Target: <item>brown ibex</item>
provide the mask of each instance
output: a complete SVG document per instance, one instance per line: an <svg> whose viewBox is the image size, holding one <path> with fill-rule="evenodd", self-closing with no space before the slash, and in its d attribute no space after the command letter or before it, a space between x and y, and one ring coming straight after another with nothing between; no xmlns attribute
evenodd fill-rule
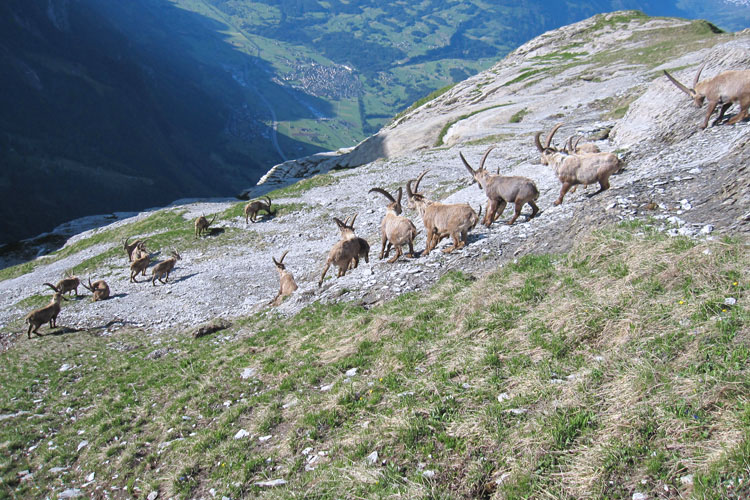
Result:
<svg viewBox="0 0 750 500"><path fill-rule="evenodd" d="M74 291L76 296L79 296L77 289L80 284L80 281L78 277L66 274L66 278L59 281L56 285L60 292L64 294Z"/></svg>
<svg viewBox="0 0 750 500"><path fill-rule="evenodd" d="M210 226L215 220L217 216L215 213L214 216L210 222L204 215L202 215L196 219L194 224L195 226L195 236L197 237L201 235L205 232L208 232Z"/></svg>
<svg viewBox="0 0 750 500"><path fill-rule="evenodd" d="M414 257L413 243L417 234L416 226L408 219L400 215L402 213L401 198L402 200L403 189L399 187L396 199L388 192L384 189L380 188L374 188L370 189L369 193L376 192L383 194L390 202L387 206L386 213L381 223L381 251L378 259L381 259L388 256L392 247L395 246L396 252L395 256L388 260L388 263L394 263L403 253L402 246L408 243L409 249L408 257Z"/></svg>
<svg viewBox="0 0 750 500"><path fill-rule="evenodd" d="M147 253L146 255L132 262L130 266L130 272L131 270L130 278L130 282L139 283L135 278L140 272L145 277L145 272L148 267L150 263L150 257Z"/></svg>
<svg viewBox="0 0 750 500"><path fill-rule="evenodd" d="M133 251L132 255L132 259L133 261L149 256L149 254L145 247L145 242L141 242Z"/></svg>
<svg viewBox="0 0 750 500"><path fill-rule="evenodd" d="M56 319L61 309L61 300L67 300L60 289L49 283L43 283L54 290L55 294L53 295L49 304L43 307L34 310L27 314L24 319L29 325L27 333L29 340L32 332L39 335L38 331L39 327L45 323L49 323L50 328L56 327Z"/></svg>
<svg viewBox="0 0 750 500"><path fill-rule="evenodd" d="M407 182L406 187L409 209L415 209L419 212L425 226L427 240L424 255L428 254L445 237L450 236L453 241L453 246L443 249L443 253L449 253L466 245L468 232L475 227L481 216L481 206L478 214L467 204L445 204L429 200L417 190L422 177L430 170L426 170L419 174L416 180L412 179ZM414 182L414 188L410 185Z"/></svg>
<svg viewBox="0 0 750 500"><path fill-rule="evenodd" d="M133 262L133 251L137 248L144 248L145 240L141 240L139 239L133 242L132 244L128 243L129 237L122 241L123 248L128 256L129 262Z"/></svg>
<svg viewBox="0 0 750 500"><path fill-rule="evenodd" d="M92 302L94 301L107 300L110 296L110 289L106 281L102 280L97 280L92 284L89 276L88 282L88 286L84 283L81 285L88 290L93 293Z"/></svg>
<svg viewBox="0 0 750 500"><path fill-rule="evenodd" d="M725 71L709 79L699 82L700 75L706 63L703 63L699 68L694 79L692 88L688 88L673 77L664 69L664 73L671 82L694 100L695 105L699 108L703 106L704 101L708 101L708 107L701 129L706 128L712 114L718 105L722 104L718 116L713 125L717 124L723 117L728 108L735 102L740 108L738 114L725 123L731 125L747 118L750 105L750 70L735 70Z"/></svg>
<svg viewBox="0 0 750 500"><path fill-rule="evenodd" d="M175 266L177 260L181 260L181 256L175 251L171 251L171 257L165 260L158 263L153 267L152 272L152 285L155 286L155 282L157 279L164 284L168 281L169 275ZM161 278L163 275L165 278L163 281Z"/></svg>
<svg viewBox="0 0 750 500"><path fill-rule="evenodd" d="M256 200L249 203L244 207L244 211L246 219L246 225L250 219L255 224L257 215L260 210L264 210L270 215L272 214L271 207L272 201L267 195L266 198L267 202L262 200Z"/></svg>
<svg viewBox="0 0 750 500"><path fill-rule="evenodd" d="M269 302L268 305L276 306L280 305L284 298L292 294L298 287L292 274L288 271L283 263L284 259L288 252L288 250L286 250L278 261L273 256L272 259L279 273L280 283L280 289L276 297Z"/></svg>
<svg viewBox="0 0 750 500"><path fill-rule="evenodd" d="M339 228L341 235L341 239L335 243L329 252L323 272L317 286L320 287L331 264L338 266L338 277L344 276L352 263L357 264L362 249L362 245L359 238L354 233L354 224L357 214L355 214L350 223L343 222L337 218L332 218Z"/></svg>
<svg viewBox="0 0 750 500"><path fill-rule="evenodd" d="M506 223L511 226L520 215L523 205L528 203L532 209L532 213L529 218L530 219L536 216L539 210L534 201L539 197L539 192L534 182L529 178L518 176L505 176L492 174L483 167L489 154L495 147L491 146L484 154L477 170L474 171L460 151L459 156L475 182L484 190L488 200L483 224L488 227L496 220L496 212L498 217L502 215L508 203L512 203L516 206L514 216Z"/></svg>

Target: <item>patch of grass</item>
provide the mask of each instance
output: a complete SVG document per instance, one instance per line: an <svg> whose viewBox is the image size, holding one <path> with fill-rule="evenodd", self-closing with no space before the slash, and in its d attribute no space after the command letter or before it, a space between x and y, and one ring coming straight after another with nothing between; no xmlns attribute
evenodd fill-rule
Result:
<svg viewBox="0 0 750 500"><path fill-rule="evenodd" d="M338 178L331 174L325 173L327 174L319 174L309 178L300 180L295 183L283 188L277 189L272 191L267 194L272 200L278 198L292 198L312 189L318 187L323 187L333 185L339 182Z"/></svg>
<svg viewBox="0 0 750 500"><path fill-rule="evenodd" d="M520 123L523 119L529 112L527 108L523 108L517 112L512 115L509 120L509 123Z"/></svg>
<svg viewBox="0 0 750 500"><path fill-rule="evenodd" d="M434 147L439 147L444 145L444 138L448 131L454 124L478 114L494 109L507 106L513 103L504 103L500 104L491 106L477 110L467 114L461 116L454 120L450 121L444 125L439 134Z"/></svg>

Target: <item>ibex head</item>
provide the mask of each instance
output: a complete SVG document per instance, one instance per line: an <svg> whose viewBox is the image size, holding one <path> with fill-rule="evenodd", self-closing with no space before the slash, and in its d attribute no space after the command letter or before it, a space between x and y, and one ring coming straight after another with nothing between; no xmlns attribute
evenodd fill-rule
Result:
<svg viewBox="0 0 750 500"><path fill-rule="evenodd" d="M699 85L699 77L706 63L703 63L699 68L694 79L692 88L688 88L677 80L664 69L664 73L671 82L694 100L694 104L698 107L702 107L706 97Z"/></svg>
<svg viewBox="0 0 750 500"><path fill-rule="evenodd" d="M416 180L412 179L408 180L406 185L406 189L408 201L408 207L413 210L417 208L417 203L424 202L427 200L422 194L418 192L419 184L422 179L427 172L429 172L429 168L420 173ZM412 182L414 183L413 188L412 187Z"/></svg>
<svg viewBox="0 0 750 500"><path fill-rule="evenodd" d="M368 193L377 192L383 194L390 202L388 205L387 209L393 211L396 215L400 215L402 212L401 202L403 191L402 187L398 187L397 198L395 198L388 192L384 189L380 188L373 188L368 191Z"/></svg>
<svg viewBox="0 0 750 500"><path fill-rule="evenodd" d="M281 271L285 270L285 266L283 263L283 261L288 252L288 249L287 252L286 250L278 261L272 256L272 259L275 265L279 271Z"/></svg>
<svg viewBox="0 0 750 500"><path fill-rule="evenodd" d="M487 182L489 176L492 175L484 167L485 162L489 154L494 148L496 146L491 146L484 154L480 162L480 164L477 170L473 170L461 152L458 153L463 163L471 175L473 179L472 183L477 182L480 188L484 189Z"/></svg>
<svg viewBox="0 0 750 500"><path fill-rule="evenodd" d="M560 123L555 125L546 138L544 146L543 147L541 143L540 138L543 132L536 132L534 138L535 144L538 150L541 154L541 163L545 165L549 164L549 156L555 153L559 152L552 144L552 139L557 130L564 124Z"/></svg>

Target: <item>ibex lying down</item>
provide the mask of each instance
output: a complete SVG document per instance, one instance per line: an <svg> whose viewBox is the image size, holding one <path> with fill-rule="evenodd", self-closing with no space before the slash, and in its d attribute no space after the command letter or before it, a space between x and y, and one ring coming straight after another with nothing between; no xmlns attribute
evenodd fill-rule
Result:
<svg viewBox="0 0 750 500"><path fill-rule="evenodd" d="M405 217L401 216L402 210L401 202L403 190L399 186L397 198L395 198L385 190L381 188L372 188L368 193L377 192L382 194L391 202L387 205L386 214L381 223L381 251L379 257L381 259L388 256L392 246L395 246L396 251L396 255L387 261L393 264L403 253L402 246L408 243L409 249L408 257L414 257L413 243L417 233L416 227L410 220Z"/></svg>
<svg viewBox="0 0 750 500"><path fill-rule="evenodd" d="M506 223L511 226L520 215L523 205L528 203L532 209L532 213L529 218L530 219L536 216L539 210L535 202L540 194L534 182L529 178L518 176L504 176L491 174L484 168L484 164L489 154L495 147L491 146L484 154L477 170L473 170L461 152L459 152L459 156L472 177L486 193L488 201L483 224L488 227L495 221L496 215L501 216L506 207L507 203L513 203L515 207L515 215Z"/></svg>
<svg viewBox="0 0 750 500"><path fill-rule="evenodd" d="M590 196L601 193L609 188L609 177L620 169L622 165L621 160L615 155L611 153L568 154L564 152L559 152L554 148L550 146L551 137L562 124L558 124L553 129L546 141L546 146L542 147L539 139L541 132L535 133L535 143L541 154L541 163L552 167L562 184L559 196L554 205L561 204L565 195L571 187L580 184L588 185L598 181L601 188Z"/></svg>
<svg viewBox="0 0 750 500"><path fill-rule="evenodd" d="M177 260L181 260L181 256L175 251L171 251L171 257L165 260L158 263L153 267L152 272L152 285L156 286L155 285L155 281L158 279L161 283L165 284L168 280L169 275L175 266ZM164 280L160 279L164 275Z"/></svg>
<svg viewBox="0 0 750 500"><path fill-rule="evenodd" d="M89 276L88 282L88 286L84 283L81 284L87 289L93 293L92 300L93 301L107 300L110 296L110 290L108 284L103 280L97 280L92 284Z"/></svg>
<svg viewBox="0 0 750 500"><path fill-rule="evenodd" d="M288 271L286 269L283 261L288 252L287 249L278 261L273 256L272 259L279 273L280 283L280 289L276 297L269 302L269 305L276 306L280 305L284 297L291 295L298 287L292 274Z"/></svg>
<svg viewBox="0 0 750 500"><path fill-rule="evenodd" d="M143 249L145 252L145 240L141 240L139 239L133 242L132 244L128 243L129 238L122 241L123 245L123 248L128 256L130 262L134 261L133 254L134 250L137 248Z"/></svg>
<svg viewBox="0 0 750 500"><path fill-rule="evenodd" d="M694 100L696 107L700 108L707 99L708 107L701 129L705 129L708 124L710 117L718 105L722 105L717 118L714 122L714 126L721 120L732 103L738 104L740 109L738 114L726 122L729 126L747 118L750 105L750 70L735 70L725 71L709 79L699 82L700 75L706 63L703 63L699 68L693 82L693 88L688 88L675 79L665 70L665 74L670 81Z"/></svg>
<svg viewBox="0 0 750 500"><path fill-rule="evenodd" d="M60 294L61 293L65 294L74 291L76 296L79 296L77 288L80 284L80 281L78 277L67 274L66 278L62 279L56 284L56 288L60 290Z"/></svg>
<svg viewBox="0 0 750 500"><path fill-rule="evenodd" d="M352 219L351 223L347 223L343 222L337 218L333 218L339 229L341 234L341 239L335 243L329 252L325 266L318 285L320 287L331 264L338 266L338 277L344 276L354 260L355 268L362 250L362 245L360 240L354 233L354 224L357 214L355 214Z"/></svg>
<svg viewBox="0 0 750 500"><path fill-rule="evenodd" d="M25 322L28 322L29 326L27 333L29 340L32 332L38 335L38 328L45 323L49 323L50 328L56 327L56 319L61 309L61 300L69 300L64 297L62 291L50 283L43 283L55 291L49 304L43 307L33 310L25 316Z"/></svg>
<svg viewBox="0 0 750 500"><path fill-rule="evenodd" d="M249 203L244 207L244 211L246 219L246 225L250 219L255 224L257 215L260 210L266 211L269 215L272 214L271 207L272 201L267 195L266 198L267 202L262 200L256 200Z"/></svg>
<svg viewBox="0 0 750 500"><path fill-rule="evenodd" d="M139 283L135 278L140 272L145 277L145 272L148 267L150 263L150 257L147 253L146 255L132 262L130 266L130 272L131 270L130 278L130 282Z"/></svg>
<svg viewBox="0 0 750 500"><path fill-rule="evenodd" d="M205 232L208 232L209 226L214 222L216 218L216 213L210 222L204 215L202 215L196 219L194 224L195 226L195 232L196 238Z"/></svg>
<svg viewBox="0 0 750 500"><path fill-rule="evenodd" d="M478 214L467 204L445 204L429 200L417 191L422 178L430 170L426 170L419 174L416 180L409 180L406 185L409 208L417 210L422 218L426 231L427 240L424 255L426 255L435 248L441 239L450 236L453 241L453 246L444 249L443 253L449 253L466 245L468 232L475 227L481 215L481 206ZM414 182L413 191L410 183Z"/></svg>

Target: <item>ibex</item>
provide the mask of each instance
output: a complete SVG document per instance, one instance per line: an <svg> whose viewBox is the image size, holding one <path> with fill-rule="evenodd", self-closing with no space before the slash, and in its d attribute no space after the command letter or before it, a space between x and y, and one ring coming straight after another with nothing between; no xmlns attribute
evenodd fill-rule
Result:
<svg viewBox="0 0 750 500"><path fill-rule="evenodd" d="M108 285L105 280L100 280L96 281L92 284L89 276L88 282L88 286L84 283L81 284L88 290L93 293L92 302L94 301L107 300L110 296L110 290Z"/></svg>
<svg viewBox="0 0 750 500"><path fill-rule="evenodd" d="M284 297L291 295L298 287L292 274L288 271L286 269L283 261L289 250L286 250L278 261L273 256L272 259L279 273L280 283L280 289L275 298L268 303L268 305L276 306L280 305Z"/></svg>
<svg viewBox="0 0 750 500"><path fill-rule="evenodd" d="M717 124L723 117L728 108L734 103L738 104L740 109L738 114L725 123L731 125L747 118L750 105L750 70L735 70L725 71L709 79L699 82L700 75L706 63L703 63L699 68L694 79L692 88L688 88L673 77L664 69L664 73L671 82L693 99L696 107L700 108L707 99L708 107L701 129L705 129L708 124L710 117L718 105L721 104L719 114L713 125Z"/></svg>
<svg viewBox="0 0 750 500"><path fill-rule="evenodd" d="M601 152L599 147L595 143L589 142L578 145L583 136L570 136L566 142L566 147L565 145L564 151L570 154L597 153Z"/></svg>
<svg viewBox="0 0 750 500"><path fill-rule="evenodd" d="M474 171L460 151L459 156L475 182L484 190L488 200L483 224L488 227L495 221L496 215L501 216L509 202L515 204L515 215L506 223L511 226L520 215L523 205L528 203L532 210L530 219L536 216L539 210L534 201L539 197L539 192L534 182L529 178L518 176L505 176L492 174L483 167L489 154L495 147L491 146L484 154L477 170Z"/></svg>
<svg viewBox="0 0 750 500"><path fill-rule="evenodd" d="M270 216L271 212L271 205L272 203L270 198L267 195L266 198L267 202L262 200L256 200L249 203L244 207L244 211L246 219L246 225L250 219L255 224L257 215L260 210L265 210Z"/></svg>
<svg viewBox="0 0 750 500"><path fill-rule="evenodd" d="M80 281L78 277L67 274L65 278L61 280L56 284L56 288L60 290L61 293L65 294L74 291L76 296L79 296L77 288L80 284Z"/></svg>
<svg viewBox="0 0 750 500"><path fill-rule="evenodd" d="M122 241L123 245L123 248L128 256L130 263L134 260L132 255L134 250L139 247L144 248L145 240L137 240L131 244L128 243L129 237Z"/></svg>
<svg viewBox="0 0 750 500"><path fill-rule="evenodd" d="M145 242L141 242L133 251L132 255L132 259L133 261L149 256L149 254L145 247Z"/></svg>
<svg viewBox="0 0 750 500"><path fill-rule="evenodd" d="M403 253L402 246L408 243L409 249L408 257L412 258L414 255L413 243L417 233L415 225L408 219L400 215L402 213L401 198L402 200L403 189L399 186L397 198L395 198L383 188L374 188L370 189L369 193L376 192L383 194L390 202L387 206L386 213L381 223L381 251L378 259L381 259L388 256L393 245L395 246L396 252L395 256L388 260L388 263L394 263Z"/></svg>
<svg viewBox="0 0 750 500"><path fill-rule="evenodd" d="M175 251L171 251L171 257L165 260L158 263L153 267L152 272L153 275L151 284L155 286L155 281L158 279L161 283L165 284L168 280L169 274L173 269L175 265L177 260L181 260L181 256ZM161 278L163 275L165 278L163 281Z"/></svg>
<svg viewBox="0 0 750 500"><path fill-rule="evenodd" d="M615 155L610 153L569 154L564 151L560 152L550 146L551 138L562 124L557 124L546 139L546 144L543 148L539 138L542 132L536 132L535 137L535 143L541 154L541 163L552 167L562 184L559 196L553 205L560 205L565 195L571 187L580 184L586 185L598 182L601 188L590 196L601 193L609 188L609 177L620 169L622 165L621 160Z"/></svg>
<svg viewBox="0 0 750 500"><path fill-rule="evenodd" d="M147 253L146 255L132 262L130 266L130 272L131 270L130 278L130 282L138 283L138 281L134 278L140 273L145 276L145 272L148 267L150 263L150 257Z"/></svg>
<svg viewBox="0 0 750 500"><path fill-rule="evenodd" d="M50 328L56 327L56 319L61 309L61 300L68 300L63 295L62 291L50 283L43 283L56 291L49 304L43 307L33 310L25 316L25 322L28 322L29 326L27 333L29 340L32 332L38 335L38 328L45 323L49 323Z"/></svg>
<svg viewBox="0 0 750 500"><path fill-rule="evenodd" d="M481 206L478 214L467 204L445 204L429 200L417 191L422 178L430 170L426 170L419 174L416 180L411 179L407 182L406 187L409 208L417 210L422 218L426 231L427 242L424 255L428 254L444 237L451 236L454 245L443 250L444 253L450 253L465 246L468 236L468 232L475 227L481 216ZM414 182L414 188L410 185Z"/></svg>
<svg viewBox="0 0 750 500"><path fill-rule="evenodd" d="M352 219L351 223L347 223L343 222L337 218L332 218L339 228L341 235L341 239L335 243L329 252L325 266L318 285L320 287L331 264L338 266L338 277L344 276L352 263L352 260L357 265L362 247L360 240L354 233L354 224L357 214L355 214Z"/></svg>
<svg viewBox="0 0 750 500"><path fill-rule="evenodd" d="M195 236L197 237L204 233L204 232L208 232L209 226L214 222L216 218L216 213L210 222L204 215L202 215L196 219L194 224L195 226Z"/></svg>

